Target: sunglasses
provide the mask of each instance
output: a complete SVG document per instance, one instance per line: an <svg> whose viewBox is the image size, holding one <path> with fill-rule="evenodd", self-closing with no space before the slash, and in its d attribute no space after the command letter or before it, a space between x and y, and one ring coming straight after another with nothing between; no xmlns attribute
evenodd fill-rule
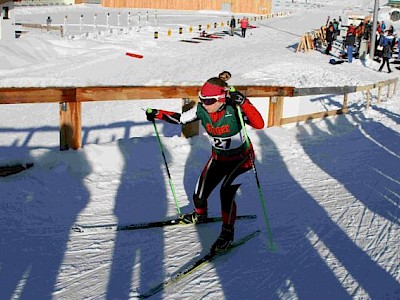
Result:
<svg viewBox="0 0 400 300"><path fill-rule="evenodd" d="M214 96L203 96L200 91L198 95L201 102L206 105L211 105L218 101L219 100L226 97L225 93L220 95Z"/></svg>

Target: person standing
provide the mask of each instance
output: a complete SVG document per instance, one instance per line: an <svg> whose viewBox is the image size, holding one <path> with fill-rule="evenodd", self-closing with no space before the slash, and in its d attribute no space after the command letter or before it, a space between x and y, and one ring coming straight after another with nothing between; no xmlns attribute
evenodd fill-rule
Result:
<svg viewBox="0 0 400 300"><path fill-rule="evenodd" d="M232 14L230 22L230 35L233 36L234 36L234 32L236 25L236 21L234 16Z"/></svg>
<svg viewBox="0 0 400 300"><path fill-rule="evenodd" d="M185 124L200 120L210 138L211 146L211 155L198 179L193 196L194 208L193 212L181 216L185 222L198 224L207 219L208 197L221 181L220 195L222 219L222 227L220 235L212 246L211 251L217 252L227 250L234 238L234 226L236 218L236 207L235 196L240 184L232 184L237 177L251 169L254 161L254 150L251 142L247 143L245 139L244 130L239 119L239 108L242 112L245 123L257 129L264 128L264 122L259 112L243 94L238 91L232 92L228 90L227 83L218 77L212 77L204 83L199 93L199 104L188 111L181 113L155 109L146 109L147 120L152 121L156 119L175 124Z"/></svg>
<svg viewBox="0 0 400 300"><path fill-rule="evenodd" d="M351 63L352 63L353 55L353 50L355 42L355 27L351 26L353 25L351 24L348 31L347 32L346 39L345 43L347 47L347 52L348 62Z"/></svg>
<svg viewBox="0 0 400 300"><path fill-rule="evenodd" d="M371 34L371 24L368 20L364 26L364 29L362 35L362 37L359 48L359 56L360 60L366 60L366 58L368 51L368 47L369 41Z"/></svg>
<svg viewBox="0 0 400 300"><path fill-rule="evenodd" d="M246 32L246 30L248 26L248 19L244 17L240 20L240 25L242 34L242 38L245 38Z"/></svg>
<svg viewBox="0 0 400 300"><path fill-rule="evenodd" d="M385 34L382 38L381 45L383 46L382 55L382 63L378 71L381 72L386 62L388 73L391 73L390 65L389 61L392 57L392 43L393 37L391 36L387 36L387 32L385 32Z"/></svg>
<svg viewBox="0 0 400 300"><path fill-rule="evenodd" d="M332 50L332 45L334 41L334 32L335 34L334 28L332 24L330 24L326 31L326 36L327 46L325 52L325 54L329 55L331 50Z"/></svg>

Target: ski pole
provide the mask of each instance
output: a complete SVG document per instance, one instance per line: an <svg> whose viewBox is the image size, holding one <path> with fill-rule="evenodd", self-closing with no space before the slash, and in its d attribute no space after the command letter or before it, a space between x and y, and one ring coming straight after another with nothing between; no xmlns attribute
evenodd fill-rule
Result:
<svg viewBox="0 0 400 300"><path fill-rule="evenodd" d="M176 208L179 215L181 215L181 211L178 202L174 187L170 173L166 159L162 143L158 132L157 127L154 120L152 121L157 138L161 153L163 157L169 180L169 184L174 198ZM150 109L151 111L150 107L148 110Z"/></svg>
<svg viewBox="0 0 400 300"><path fill-rule="evenodd" d="M269 247L271 251L275 251L276 250L276 246L274 242L273 243L272 233L269 221L267 214L265 202L260 183L255 163L251 154L250 153L250 158L253 172L254 172L257 185L260 198L262 205L264 217L266 224L267 231L269 243ZM241 110L239 105L237 105L238 114L245 138L245 142L247 147L250 147L250 143L249 140L245 126Z"/></svg>

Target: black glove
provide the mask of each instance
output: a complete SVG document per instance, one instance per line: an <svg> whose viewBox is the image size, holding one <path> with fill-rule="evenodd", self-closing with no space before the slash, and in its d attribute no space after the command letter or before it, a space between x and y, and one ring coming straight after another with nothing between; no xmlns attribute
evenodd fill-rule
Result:
<svg viewBox="0 0 400 300"><path fill-rule="evenodd" d="M237 91L232 91L234 92L229 92L231 100L233 104L241 105L245 102L246 98L241 92Z"/></svg>
<svg viewBox="0 0 400 300"><path fill-rule="evenodd" d="M155 120L155 116L158 114L158 110L157 109L153 109L149 108L146 110L146 114L147 120L153 122Z"/></svg>

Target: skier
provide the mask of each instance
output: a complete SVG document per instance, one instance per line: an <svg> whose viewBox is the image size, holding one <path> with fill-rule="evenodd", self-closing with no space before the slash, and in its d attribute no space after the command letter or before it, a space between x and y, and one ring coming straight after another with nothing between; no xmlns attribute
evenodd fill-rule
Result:
<svg viewBox="0 0 400 300"><path fill-rule="evenodd" d="M190 223L201 223L207 219L207 201L210 194L221 181L220 197L222 216L222 229L220 234L210 250L218 252L228 249L234 238L234 225L236 218L236 209L235 196L240 184L233 184L236 177L252 168L252 163L254 159L254 152L251 142L247 146L243 129L240 122L237 109L241 109L245 122L256 129L264 128L264 122L259 112L240 91L229 92L226 82L217 77L213 77L206 81L199 92L199 104L183 114L163 110L153 109L146 110L147 120L152 121L157 119L176 124L185 124L200 120L210 138L212 146L212 153L197 182L193 197L195 209L192 213L181 215L184 221Z"/></svg>

